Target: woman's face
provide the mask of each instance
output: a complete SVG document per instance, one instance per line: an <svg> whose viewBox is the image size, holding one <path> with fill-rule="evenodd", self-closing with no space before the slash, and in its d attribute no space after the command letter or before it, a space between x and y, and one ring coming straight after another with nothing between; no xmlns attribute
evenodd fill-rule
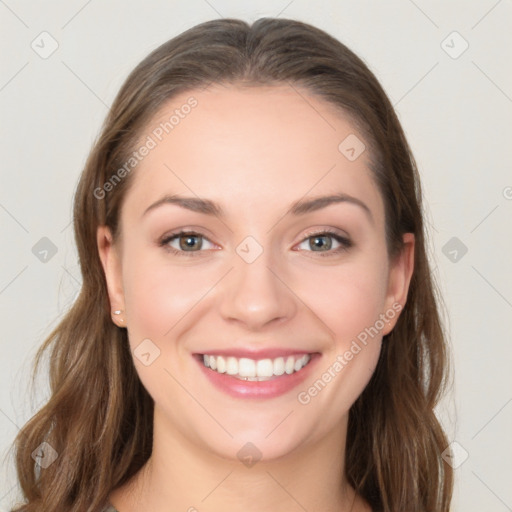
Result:
<svg viewBox="0 0 512 512"><path fill-rule="evenodd" d="M140 140L149 150L139 151L133 181L125 197L121 213L121 239L112 247L107 229L99 228L98 240L113 309L122 309L136 368L142 382L154 400L158 420L172 435L225 458L252 456L269 460L328 439L339 446L349 409L369 381L378 360L383 335L391 331L405 302L412 270L413 238L407 235L404 255L391 266L386 250L384 204L368 168L368 154L356 129L328 104L295 87L242 88L217 86L176 96L154 118ZM259 377L264 380L241 380L240 375ZM204 366L204 353L208 361L215 369Z"/></svg>

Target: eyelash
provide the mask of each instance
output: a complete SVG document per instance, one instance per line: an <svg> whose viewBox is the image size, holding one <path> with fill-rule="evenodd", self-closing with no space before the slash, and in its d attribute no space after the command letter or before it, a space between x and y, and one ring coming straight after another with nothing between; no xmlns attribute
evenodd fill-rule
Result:
<svg viewBox="0 0 512 512"><path fill-rule="evenodd" d="M335 232L328 229L316 232L308 233L300 243L302 243L310 238L317 236L327 235L335 239L341 245L337 249L324 252L321 251L318 253L320 257L330 257L335 256L351 248L354 244L348 239L341 236ZM203 234L192 231L179 231L165 236L159 241L159 245L171 253L178 256L189 256L193 257L200 256L202 251L184 251L175 249L167 245L172 241L185 235L194 236L199 236L209 241ZM305 251L308 252L316 252L314 251Z"/></svg>

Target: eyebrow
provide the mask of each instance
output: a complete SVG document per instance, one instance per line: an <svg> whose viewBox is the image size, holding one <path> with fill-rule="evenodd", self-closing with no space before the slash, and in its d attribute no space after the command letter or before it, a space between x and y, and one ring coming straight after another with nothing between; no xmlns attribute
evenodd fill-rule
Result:
<svg viewBox="0 0 512 512"><path fill-rule="evenodd" d="M306 201L299 200L293 203L285 214L291 213L294 216L301 216L327 207L333 204L344 203L352 204L361 207L372 224L375 222L371 211L367 205L359 199L350 195L343 193L338 193L330 195L316 197ZM197 213L225 218L225 213L221 206L213 201L208 199L181 196L177 195L166 195L150 205L141 216L145 215L150 211L165 204L172 204Z"/></svg>

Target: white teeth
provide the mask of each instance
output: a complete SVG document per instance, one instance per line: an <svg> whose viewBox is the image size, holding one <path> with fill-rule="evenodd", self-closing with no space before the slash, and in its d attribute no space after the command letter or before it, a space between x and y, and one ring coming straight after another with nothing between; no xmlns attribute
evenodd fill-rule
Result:
<svg viewBox="0 0 512 512"><path fill-rule="evenodd" d="M220 357L216 358L213 356L211 356L210 359L216 359L216 364L217 368L216 371L220 373L225 373L226 371L226 362L224 358Z"/></svg>
<svg viewBox="0 0 512 512"><path fill-rule="evenodd" d="M247 358L241 358L238 362L238 372L239 376L244 377L249 377L253 378L256 377L256 366L255 361Z"/></svg>
<svg viewBox="0 0 512 512"><path fill-rule="evenodd" d="M226 361L226 373L229 375L234 375L238 373L238 362L236 358L232 357L228 357Z"/></svg>
<svg viewBox="0 0 512 512"><path fill-rule="evenodd" d="M294 364L295 360L293 356L289 356L286 361L285 366L285 372L288 374L290 374L294 372Z"/></svg>
<svg viewBox="0 0 512 512"><path fill-rule="evenodd" d="M203 359L204 365L219 373L226 373L237 378L253 381L258 381L269 380L275 376L279 376L285 373L288 375L301 370L310 360L310 355L306 354L302 356L289 356L285 359L284 357L278 357L274 360L270 359L254 360L247 358L237 358L230 356L228 357L209 355L204 354Z"/></svg>
<svg viewBox="0 0 512 512"><path fill-rule="evenodd" d="M261 360L258 360L256 364L256 368L257 374L259 377L271 377L273 374L273 363L271 359L265 359Z"/></svg>
<svg viewBox="0 0 512 512"><path fill-rule="evenodd" d="M278 376L284 374L285 370L284 358L280 357L274 360L273 365L273 374Z"/></svg>
<svg viewBox="0 0 512 512"><path fill-rule="evenodd" d="M302 366L303 359L301 358L300 358L295 361L294 368L295 371L299 371Z"/></svg>

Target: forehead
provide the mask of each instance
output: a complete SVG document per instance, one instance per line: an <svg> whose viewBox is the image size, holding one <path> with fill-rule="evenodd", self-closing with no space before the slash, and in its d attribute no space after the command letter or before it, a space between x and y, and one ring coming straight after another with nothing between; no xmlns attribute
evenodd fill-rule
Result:
<svg viewBox="0 0 512 512"><path fill-rule="evenodd" d="M346 115L332 105L296 86L245 87L216 85L203 90L192 90L174 97L163 106L142 132L139 146L150 140L152 148L136 166L134 180L125 201L142 210L165 193L171 193L209 198L224 205L229 215L231 205L235 216L237 205L253 206L259 209L287 205L303 197L340 192L353 195L373 204L374 215L378 217L383 208L380 196L371 177L368 151L363 151L359 157L352 161L343 153L345 140L364 143L362 136Z"/></svg>

